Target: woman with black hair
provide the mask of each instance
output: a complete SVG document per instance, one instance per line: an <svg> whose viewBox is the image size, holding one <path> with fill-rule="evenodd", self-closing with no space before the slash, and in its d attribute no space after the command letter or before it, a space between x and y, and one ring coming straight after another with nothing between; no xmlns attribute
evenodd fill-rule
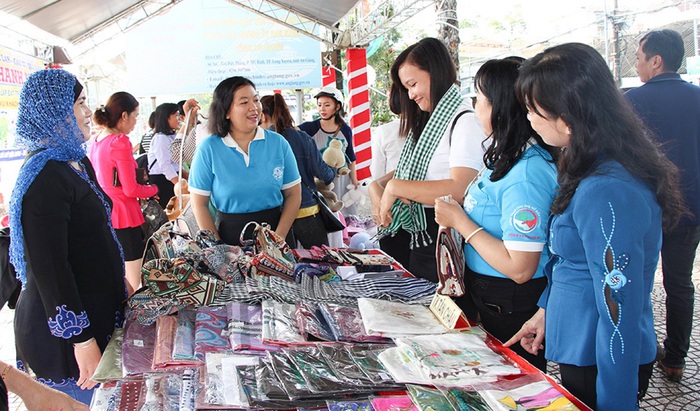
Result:
<svg viewBox="0 0 700 411"><path fill-rule="evenodd" d="M343 93L334 86L329 85L322 88L315 96L317 100L317 107L320 118L300 124L299 128L310 136L315 142L319 151L329 147L330 140L341 140L343 151L347 159L347 167L350 173L343 175L338 175L333 190L339 199L348 191L347 185L353 184L356 189L359 185L356 170L356 155L354 149L352 128L345 122L344 99ZM355 206L350 210L345 210L350 214L356 214Z"/></svg>
<svg viewBox="0 0 700 411"><path fill-rule="evenodd" d="M126 297L123 253L111 223L111 201L97 183L93 167L85 155L84 142L90 134L91 110L87 107L85 90L73 75L61 69L46 69L32 73L24 83L19 101L17 125L18 145L30 153L19 173L10 202L10 260L24 288L15 308L14 325L18 367L24 370L31 369L40 382L65 393L83 403L90 404L96 382L91 379L115 327L121 327L123 319L123 302Z"/></svg>
<svg viewBox="0 0 700 411"><path fill-rule="evenodd" d="M96 137L91 149L91 159L95 167L97 179L101 187L109 196L113 203L111 216L112 222L124 253L126 272L127 289L130 296L141 286L141 265L145 244L144 234L141 226L145 221L138 199L154 197L158 191L156 186L145 185L145 181L139 182L136 174L137 164L133 157L128 134L132 132L136 124L139 113L139 104L134 96L126 92L117 92L110 96L105 105L98 108L93 115L94 122L102 127L102 131Z"/></svg>
<svg viewBox="0 0 700 411"><path fill-rule="evenodd" d="M158 187L158 197L160 205L165 208L170 200L174 195L174 184L179 181L179 165L171 159L170 147L180 126L180 116L179 105L172 103L163 103L158 106L155 111L155 123L154 132L148 153L149 182Z"/></svg>
<svg viewBox="0 0 700 411"><path fill-rule="evenodd" d="M464 199L463 209L453 200L437 199L435 206L436 219L440 225L455 228L466 240L464 246L467 267L465 279L471 302L475 305L483 328L501 341L509 339L538 309L537 302L546 285L544 266L548 258L546 231L550 207L557 186L555 165L549 148L533 130L527 119L527 112L516 97L515 88L520 62L512 59L486 61L476 73L474 84L477 91L476 112L485 132L493 141L484 155L485 168L469 187ZM546 361L543 354L532 355L520 347L514 347L515 351L541 370L546 371Z"/></svg>
<svg viewBox="0 0 700 411"><path fill-rule="evenodd" d="M523 64L517 86L521 100L527 104L529 119L534 129L546 143L562 149L558 162L559 190L552 203L549 243L552 256L545 272L548 278L548 285L539 302L540 309L507 344L518 342L531 353L536 354L546 333L545 357L560 364L562 385L591 408L601 410L638 410L638 401L645 393L657 351L651 297L662 238L662 226L673 226L684 212L681 194L678 189L678 170L662 153L617 86L608 66L597 50L585 44L569 43L547 49Z"/></svg>
<svg viewBox="0 0 700 411"><path fill-rule="evenodd" d="M269 224L275 232L291 245L295 244L291 228L299 210L301 200L300 177L295 158L288 142L280 134L259 127L262 106L254 83L247 78L236 76L222 81L215 89L209 115L209 129L212 134L199 144L193 160L189 182L190 200L199 229L212 231L216 236L228 244L239 245L241 232L246 224L251 221ZM210 200L216 211L220 224L216 226L209 209Z"/></svg>
<svg viewBox="0 0 700 411"><path fill-rule="evenodd" d="M461 95L456 85L457 73L447 48L439 39L426 38L408 47L398 56L391 69L391 77L399 95L400 117L400 134L407 137L396 170L375 180L369 187L373 217L382 228L379 232L386 237L380 241L381 248L397 260L413 274L434 282L438 282L434 240L437 238L438 226L435 221L433 208L436 198L447 195L461 199L468 184L482 167L483 145L485 137L469 103Z"/></svg>
<svg viewBox="0 0 700 411"><path fill-rule="evenodd" d="M300 242L302 247L308 249L314 246L328 245L328 234L321 218L318 202L313 194L316 189L314 178L322 180L325 184L329 184L335 176L335 171L323 161L321 155L314 142L308 134L294 126L294 121L286 103L281 94L274 94L261 97L262 110L260 127L281 133L289 143L296 158L302 181L301 188L301 205L293 224L295 239Z"/></svg>

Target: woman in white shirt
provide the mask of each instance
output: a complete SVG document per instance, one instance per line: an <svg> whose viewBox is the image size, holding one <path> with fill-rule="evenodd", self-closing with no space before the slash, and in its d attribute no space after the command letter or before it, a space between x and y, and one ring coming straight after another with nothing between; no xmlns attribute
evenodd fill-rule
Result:
<svg viewBox="0 0 700 411"><path fill-rule="evenodd" d="M385 237L380 241L381 248L397 260L416 276L437 282L435 251L435 241L438 229L433 207L436 198L448 195L460 200L468 184L482 167L484 149L482 143L486 138L469 102L464 100L455 84L457 75L448 51L442 42L434 38L426 38L402 51L391 68L392 81L398 92L401 109L400 134L407 137L396 170L374 181L370 186L370 194L375 221L381 226L379 233Z"/></svg>

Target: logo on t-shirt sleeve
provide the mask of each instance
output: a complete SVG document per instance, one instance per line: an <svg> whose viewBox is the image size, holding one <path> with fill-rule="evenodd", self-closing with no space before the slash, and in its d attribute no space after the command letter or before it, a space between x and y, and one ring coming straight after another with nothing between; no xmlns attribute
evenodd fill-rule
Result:
<svg viewBox="0 0 700 411"><path fill-rule="evenodd" d="M524 205L517 208L516 209L511 216L511 223L515 230L524 234L528 234L536 229L540 221L539 213L537 209L530 206Z"/></svg>
<svg viewBox="0 0 700 411"><path fill-rule="evenodd" d="M278 166L273 169L273 176L275 179L276 180L281 181L283 177L284 173L284 167L282 166Z"/></svg>

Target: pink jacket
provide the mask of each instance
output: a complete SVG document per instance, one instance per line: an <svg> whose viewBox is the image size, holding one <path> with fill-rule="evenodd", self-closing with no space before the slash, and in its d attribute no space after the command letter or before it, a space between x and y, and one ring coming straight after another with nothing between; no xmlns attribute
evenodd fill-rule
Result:
<svg viewBox="0 0 700 411"><path fill-rule="evenodd" d="M136 171L137 165L132 155L132 148L128 136L121 134L111 134L99 141L95 141L92 145L90 159L93 164L99 184L111 199L113 203L111 216L114 229L121 229L133 227L138 227L145 222L139 203L137 198L149 198L157 194L157 186L141 185L136 182ZM116 168L121 186L117 187L113 185L113 169Z"/></svg>

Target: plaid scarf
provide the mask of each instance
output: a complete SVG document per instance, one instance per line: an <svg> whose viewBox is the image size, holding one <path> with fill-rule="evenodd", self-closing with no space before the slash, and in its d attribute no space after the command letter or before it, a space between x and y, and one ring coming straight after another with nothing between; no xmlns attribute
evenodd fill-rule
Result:
<svg viewBox="0 0 700 411"><path fill-rule="evenodd" d="M412 132L410 132L401 153L398 165L393 178L406 180L423 181L427 173L428 167L436 149L443 137L450 121L454 116L463 100L458 88L453 84L442 97L432 113L423 131L417 140L412 137ZM393 219L389 227L382 230L382 235L393 235L401 228L411 234L410 248L426 246L433 242L426 230L427 224L423 204L413 201L408 205L397 199L393 205L391 211Z"/></svg>

